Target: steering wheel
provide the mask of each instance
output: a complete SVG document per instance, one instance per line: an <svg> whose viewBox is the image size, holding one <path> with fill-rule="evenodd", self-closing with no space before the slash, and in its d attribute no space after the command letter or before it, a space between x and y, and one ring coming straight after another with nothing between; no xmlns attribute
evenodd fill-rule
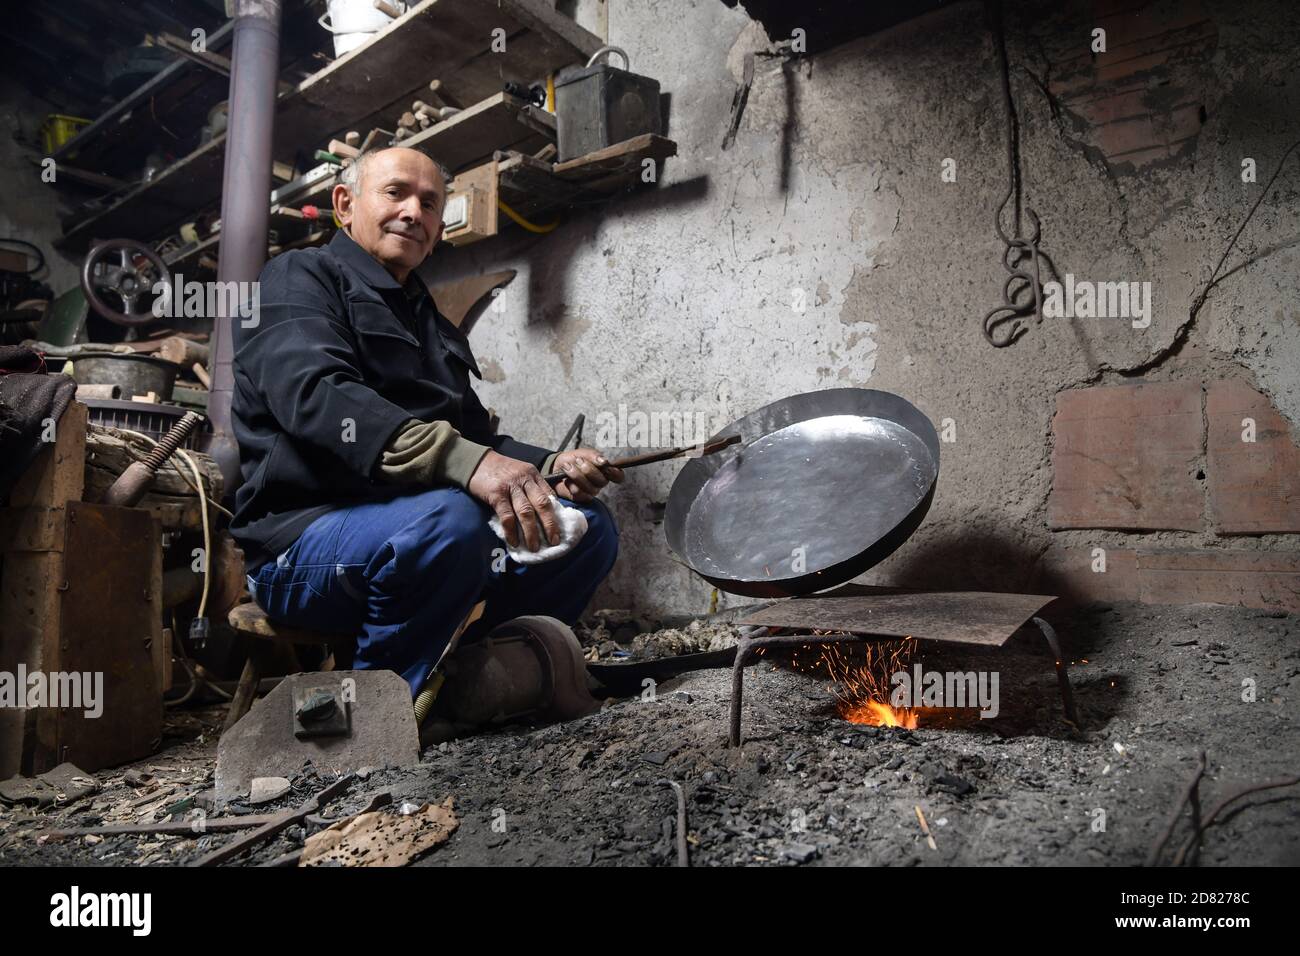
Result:
<svg viewBox="0 0 1300 956"><path fill-rule="evenodd" d="M129 327L140 326L156 320L151 307L151 297L142 305L141 298L149 293L157 282L163 282L170 291L171 274L161 257L150 246L128 239L113 239L93 245L81 270L81 287L89 305L102 317L116 324ZM125 311L116 311L103 296L108 292L121 301Z"/></svg>

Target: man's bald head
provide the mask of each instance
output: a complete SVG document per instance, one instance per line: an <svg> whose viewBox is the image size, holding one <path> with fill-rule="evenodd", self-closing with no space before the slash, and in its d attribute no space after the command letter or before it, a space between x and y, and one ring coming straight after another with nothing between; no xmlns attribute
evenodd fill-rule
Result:
<svg viewBox="0 0 1300 956"><path fill-rule="evenodd" d="M343 169L338 180L350 188L355 190L363 178L366 169L375 158L396 150L401 150L422 156L429 160L434 165L445 184L449 184L451 180L450 176L442 165L421 151L414 148L399 145L368 151L361 154Z"/></svg>
<svg viewBox="0 0 1300 956"><path fill-rule="evenodd" d="M335 211L350 236L401 282L426 258L442 234L442 214L446 199L447 179L443 168L420 150L399 146L364 153L343 172L332 196Z"/></svg>

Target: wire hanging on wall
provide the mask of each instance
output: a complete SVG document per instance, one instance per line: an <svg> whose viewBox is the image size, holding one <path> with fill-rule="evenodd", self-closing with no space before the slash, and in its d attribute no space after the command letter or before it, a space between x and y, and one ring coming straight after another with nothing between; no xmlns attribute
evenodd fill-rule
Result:
<svg viewBox="0 0 1300 956"><path fill-rule="evenodd" d="M1055 275L1052 261L1040 250L1041 220L1031 207L1023 206L1024 213L1032 224L1032 233L1028 237L1021 235L1022 217L1022 200L1020 187L1017 120L1012 100L1000 2L991 0L986 5L999 65L1001 90L1006 126L1005 148L1008 172L1007 192L994 211L995 232L1004 245L1002 263L1008 274L1003 287L1004 301L986 314L982 321L982 332L990 344L999 348L1011 345L1025 333L1030 319L1036 324L1042 321L1042 273L1044 264ZM1012 235L1003 228L1003 214L1011 203Z"/></svg>

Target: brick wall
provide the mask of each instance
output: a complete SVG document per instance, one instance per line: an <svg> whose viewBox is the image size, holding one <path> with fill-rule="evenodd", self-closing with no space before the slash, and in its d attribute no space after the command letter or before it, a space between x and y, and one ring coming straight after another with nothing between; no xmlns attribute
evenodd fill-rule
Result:
<svg viewBox="0 0 1300 956"><path fill-rule="evenodd" d="M1093 3L1092 16L1081 28L1106 30L1106 54L1097 56L1077 42L1049 58L1051 69L1049 89L1085 144L1098 150L1112 167L1135 170L1179 156L1193 147L1204 121L1204 85L1212 80L1208 67L1218 39L1216 26L1198 1L1173 7L1126 0Z"/></svg>
<svg viewBox="0 0 1300 956"><path fill-rule="evenodd" d="M1267 551L1251 547L1245 536L1300 533L1300 451L1285 421L1263 394L1241 380L1221 381L1152 383L1071 390L1058 395L1054 421L1053 482L1048 505L1048 525L1057 532L1090 529L1127 532L1125 546L1078 545L1077 540L1050 549L1043 559L1044 586L1077 600L1135 600L1156 604L1211 602L1300 611L1300 548L1271 538ZM1169 531L1189 532L1187 546L1168 543Z"/></svg>

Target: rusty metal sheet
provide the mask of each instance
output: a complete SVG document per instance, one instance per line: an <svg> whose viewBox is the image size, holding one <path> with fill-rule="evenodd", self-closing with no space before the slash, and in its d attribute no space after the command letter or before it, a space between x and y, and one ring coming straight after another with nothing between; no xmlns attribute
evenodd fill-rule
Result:
<svg viewBox="0 0 1300 956"><path fill-rule="evenodd" d="M161 739L163 704L154 658L154 643L161 640L161 573L160 528L150 514L142 510L69 501L61 601L60 668L65 671L102 675L102 714L88 717L84 708L59 710L58 751L53 763L69 760L88 772L153 754Z"/></svg>
<svg viewBox="0 0 1300 956"><path fill-rule="evenodd" d="M997 647L1004 644L1018 628L1054 600L1054 596L982 592L905 592L882 589L871 593L842 596L818 596L782 601L748 616L738 623L746 625L845 631L866 636L899 637Z"/></svg>

